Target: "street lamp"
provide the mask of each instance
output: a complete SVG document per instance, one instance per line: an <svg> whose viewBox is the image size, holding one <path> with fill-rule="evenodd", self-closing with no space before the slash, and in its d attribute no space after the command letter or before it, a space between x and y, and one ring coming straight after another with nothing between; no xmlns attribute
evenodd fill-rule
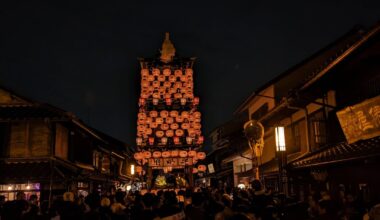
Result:
<svg viewBox="0 0 380 220"><path fill-rule="evenodd" d="M286 164L286 154L285 156L286 150L285 132L285 128L282 126L277 126L279 127L275 127L276 150L278 154L279 158L279 187L280 191L287 195L287 182L286 171L284 168L284 164Z"/></svg>

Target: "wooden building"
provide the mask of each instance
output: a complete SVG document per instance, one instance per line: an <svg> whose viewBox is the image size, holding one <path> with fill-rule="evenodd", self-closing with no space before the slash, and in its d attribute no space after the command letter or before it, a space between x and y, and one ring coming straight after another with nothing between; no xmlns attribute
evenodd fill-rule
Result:
<svg viewBox="0 0 380 220"><path fill-rule="evenodd" d="M256 90L237 110L235 114L248 114L249 119L253 119L262 123L265 129L264 140L264 148L259 163L260 177L267 187L279 190L283 189L286 194L301 196L311 190L322 187L334 190L340 185L353 192L370 192L372 196L377 197L380 190L376 187L379 183L375 175L375 169L380 166L377 161L380 149L379 140L379 128L374 125L379 113L375 109L380 91L380 25L367 29L360 27L355 28L337 40ZM353 143L347 140L337 116L348 107L364 106L371 97L372 103L355 119L358 124L368 122L371 116L371 135L365 135L358 137ZM285 126L286 154L284 164L287 178L280 179L279 164L279 155L276 151L276 145L274 129L277 126ZM224 162L252 164L250 160L245 158L251 156L250 149L247 147L238 154L231 154ZM240 183L239 174L234 167L235 185Z"/></svg>
<svg viewBox="0 0 380 220"><path fill-rule="evenodd" d="M41 201L50 199L55 195L59 195L68 190L83 194L96 190L103 190L116 182L125 182L130 180L127 167L130 160L127 146L122 142L88 126L71 113L47 104L36 102L16 94L8 89L1 87L0 92L0 194L11 200L15 198L16 191L24 191L27 195L36 194L40 197Z"/></svg>

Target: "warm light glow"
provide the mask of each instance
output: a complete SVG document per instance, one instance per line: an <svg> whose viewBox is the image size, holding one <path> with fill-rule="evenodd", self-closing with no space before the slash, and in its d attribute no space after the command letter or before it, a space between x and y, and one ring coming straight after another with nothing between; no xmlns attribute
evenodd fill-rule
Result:
<svg viewBox="0 0 380 220"><path fill-rule="evenodd" d="M12 190L14 188L12 186L8 186L8 190Z"/></svg>
<svg viewBox="0 0 380 220"><path fill-rule="evenodd" d="M29 190L30 189L30 185L27 185L26 188L27 189Z"/></svg>
<svg viewBox="0 0 380 220"><path fill-rule="evenodd" d="M283 127L276 127L275 130L276 146L276 150L278 151L282 151L280 152L286 151L285 138L285 128Z"/></svg>
<svg viewBox="0 0 380 220"><path fill-rule="evenodd" d="M126 190L129 191L131 190L131 185L127 185Z"/></svg>
<svg viewBox="0 0 380 220"><path fill-rule="evenodd" d="M240 185L239 183L237 187L240 189L245 189L245 185L242 183L240 183Z"/></svg>
<svg viewBox="0 0 380 220"><path fill-rule="evenodd" d="M131 175L134 175L135 173L135 165L132 164L130 167Z"/></svg>

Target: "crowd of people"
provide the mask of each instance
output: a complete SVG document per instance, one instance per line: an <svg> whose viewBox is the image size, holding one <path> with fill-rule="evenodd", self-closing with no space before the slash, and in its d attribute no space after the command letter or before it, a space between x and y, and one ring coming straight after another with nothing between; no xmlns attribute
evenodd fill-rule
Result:
<svg viewBox="0 0 380 220"><path fill-rule="evenodd" d="M362 201L348 193L340 191L338 198L333 198L328 191L311 192L305 201L293 201L280 194L275 194L270 190L264 189L259 181L252 181L252 188L246 189L230 188L226 187L222 189L202 188L179 190L158 190L142 192L138 191L131 192L116 191L112 190L106 194L91 193L87 196L76 196L71 192L67 192L54 200L50 206L47 201L39 202L37 196L31 196L27 201L23 192L17 193L17 200L4 202L4 197L0 197L0 220L16 219L33 219L73 220L80 219L103 220L125 219L130 220L136 219L141 220L200 220L204 219L227 220L302 220L350 220L361 219L375 220L380 219L380 204L368 210Z"/></svg>

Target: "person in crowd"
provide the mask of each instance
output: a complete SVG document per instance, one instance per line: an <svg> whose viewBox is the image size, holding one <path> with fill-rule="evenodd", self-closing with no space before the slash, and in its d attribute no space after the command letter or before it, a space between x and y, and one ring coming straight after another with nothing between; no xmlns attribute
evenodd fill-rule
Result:
<svg viewBox="0 0 380 220"><path fill-rule="evenodd" d="M101 220L111 220L111 208L110 210L111 200L106 196L102 196L101 199L99 211L101 216Z"/></svg>
<svg viewBox="0 0 380 220"><path fill-rule="evenodd" d="M192 194L192 202L191 204L186 206L185 210L186 218L188 220L201 220L206 219L206 212L203 207L203 200L205 199L202 194L203 193L197 192Z"/></svg>

